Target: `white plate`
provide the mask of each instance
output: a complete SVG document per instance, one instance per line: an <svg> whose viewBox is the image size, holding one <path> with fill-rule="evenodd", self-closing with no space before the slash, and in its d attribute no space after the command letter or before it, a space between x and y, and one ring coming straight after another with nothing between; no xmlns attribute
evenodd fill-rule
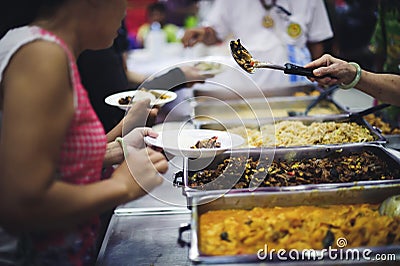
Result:
<svg viewBox="0 0 400 266"><path fill-rule="evenodd" d="M126 104L120 104L119 101L122 98L124 98L128 96L134 96L136 92L138 91L134 90L132 91L127 91L114 94L109 96L105 99L105 103L109 104L110 105L118 107L125 110L125 109L129 107L129 104L125 105ZM150 90L153 91L170 96L166 99L162 99L158 98L151 102L150 105L156 105L161 106L174 100L177 98L177 94L174 92L166 90ZM132 102L134 102L136 98L133 98Z"/></svg>
<svg viewBox="0 0 400 266"><path fill-rule="evenodd" d="M222 131L195 129L183 129L181 130L169 130L161 132L157 138L147 137L144 140L146 144L161 148L166 152L181 157L195 158L206 157L212 157L225 151L243 144L244 140L241 136ZM211 148L191 149L190 147L196 144L197 141L213 137L214 136L218 137L217 141L221 143L221 148Z"/></svg>

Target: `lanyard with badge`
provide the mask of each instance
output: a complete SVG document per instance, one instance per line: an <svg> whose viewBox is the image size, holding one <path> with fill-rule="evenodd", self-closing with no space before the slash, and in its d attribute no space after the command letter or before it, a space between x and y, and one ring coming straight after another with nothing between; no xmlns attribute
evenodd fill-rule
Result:
<svg viewBox="0 0 400 266"><path fill-rule="evenodd" d="M275 24L274 20L270 14L270 12L272 8L276 8L281 12L288 17L292 15L289 11L282 6L277 4L277 0L272 0L271 4L267 4L265 0L260 0L260 2L265 10L267 11L267 13L262 19L262 23L263 27L268 28L273 28ZM293 21L291 21L288 25L286 30L288 35L292 38L296 39L297 38L301 35L302 31L300 24Z"/></svg>

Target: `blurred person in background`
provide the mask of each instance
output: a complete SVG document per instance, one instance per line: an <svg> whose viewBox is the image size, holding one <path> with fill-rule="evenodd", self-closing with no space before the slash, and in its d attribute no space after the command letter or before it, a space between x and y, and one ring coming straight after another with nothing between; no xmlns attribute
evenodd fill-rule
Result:
<svg viewBox="0 0 400 266"><path fill-rule="evenodd" d="M145 42L146 38L151 30L155 27L160 27L165 35L165 40L167 43L178 42L177 33L178 35L179 28L177 25L167 22L167 9L166 5L162 2L151 3L147 8L147 22L139 27L136 38L136 42L139 47L145 47Z"/></svg>
<svg viewBox="0 0 400 266"><path fill-rule="evenodd" d="M78 58L77 63L81 77L82 83L88 92L91 103L96 113L101 121L106 132L112 130L124 117L125 111L108 105L103 101L106 97L117 92L129 90L131 83L136 85L144 82L145 76L127 70L126 63L126 52L130 49L124 22L118 31L118 36L114 41L112 46L108 48L100 50L85 50Z"/></svg>
<svg viewBox="0 0 400 266"><path fill-rule="evenodd" d="M212 77L211 75L203 75L194 67L188 65L175 68L160 76L150 79L145 75L129 70L126 63L129 50L129 43L125 23L122 23L117 36L111 47L99 50L85 50L77 60L82 82L89 94L90 101L104 128L107 133L114 129L112 136L117 137L119 130L115 131L117 125L121 125L121 122L126 112L117 107L108 105L104 101L107 96L124 91L137 89L140 85L148 89L154 88L154 89L177 90L183 87L192 85L192 82L204 82L205 79ZM156 108L148 109L149 116L148 117L147 126L151 126L155 121L155 117L159 111Z"/></svg>
<svg viewBox="0 0 400 266"><path fill-rule="evenodd" d="M326 9L323 0L315 0L311 1L303 0L292 1L288 0L255 0L251 1L231 0L215 0L210 12L202 27L186 30L182 40L185 47L191 47L201 42L207 45L213 45L223 42L229 37L236 39L240 39L242 43L256 59L282 65L288 62L299 65L303 65L320 56L324 53L324 41L333 37L332 31ZM267 86L283 86L306 81L306 78L293 75L284 75L281 71L259 71L251 76L258 85L263 88Z"/></svg>
<svg viewBox="0 0 400 266"><path fill-rule="evenodd" d="M158 1L164 3L167 9L167 13L166 22L171 23L180 27L189 28L195 27L197 25L198 21L199 4L200 0L160 0Z"/></svg>
<svg viewBox="0 0 400 266"><path fill-rule="evenodd" d="M358 62L363 68L372 70L374 65L373 54L369 48L370 41L377 21L377 0L333 0L327 2L329 13L334 34L334 38L332 40L332 53L340 58L346 58L346 60Z"/></svg>

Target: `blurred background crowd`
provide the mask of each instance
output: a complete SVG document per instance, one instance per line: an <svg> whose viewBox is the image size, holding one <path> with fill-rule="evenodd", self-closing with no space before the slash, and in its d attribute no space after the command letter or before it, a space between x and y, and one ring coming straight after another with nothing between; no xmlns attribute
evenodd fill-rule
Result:
<svg viewBox="0 0 400 266"><path fill-rule="evenodd" d="M399 72L400 50L400 20L399 11L400 1L376 0L324 0L334 34L333 38L325 41L325 52L352 61L359 62L363 68L379 71ZM130 0L130 6L127 13L126 26L130 49L144 48L144 38L151 28L152 22L159 22L166 33L168 42L179 42L185 29L201 26L213 4L216 0Z"/></svg>
<svg viewBox="0 0 400 266"><path fill-rule="evenodd" d="M311 59L315 59L324 53L328 53L344 60L356 62L364 69L377 72L400 73L400 0L323 0L330 25L320 18L314 20L313 16L324 17L324 14L315 14L322 10L317 1L307 1L307 5L313 10L308 15L313 20L314 25L301 28L311 54L297 60L290 58L283 59L299 65L304 65ZM186 33L192 29L207 28L212 22L211 27L217 37L223 32L224 40L218 39L216 43L207 44L207 40L198 41L191 49L201 56L206 55L203 49L216 49L214 55L229 49L217 49L233 38L246 38L238 31L234 28L246 27L240 19L231 21L231 26L224 25L222 30L219 26L226 22L220 22L221 18L231 19L239 15L235 11L241 3L232 3L229 12L236 14L222 15L224 11L215 12L222 7L215 8L217 2L222 0L130 0L130 4L125 21L127 42L126 46L128 50L133 51L143 48L152 49L161 53L162 49L153 47L156 39L148 37L150 32L154 33L157 29L162 29L164 41L177 46L182 45L182 38L185 47L192 46L185 42ZM298 6L303 4L287 2L292 10L288 17L295 19L305 20L310 18L304 18L307 11L300 10ZM271 54L255 54L258 59L268 59L275 63L282 63L275 44ZM385 118L393 124L398 123L399 111L394 111L389 108ZM260 0L265 10L259 12L270 13L268 6L283 7L279 1L270 1ZM255 37L254 39L248 38L245 46L255 52L259 47L246 46L260 41L263 37ZM250 0L258 3L246 3L243 12L260 7L258 0ZM274 85L271 76L279 74L270 72L270 78L255 83ZM310 44L322 45L323 49L319 48L314 52ZM289 41L299 42L303 37L297 38L296 36ZM255 36L259 35L257 30L250 30L251 34ZM234 31L231 35L224 34L227 29ZM211 18L210 14L220 16L217 18ZM267 44L263 41L264 49L268 49ZM256 73L251 77L255 80L255 76L262 73ZM276 12L285 13L284 8ZM320 32L322 28L326 28L326 32ZM190 38L199 32L193 32ZM248 14L250 21L252 15ZM153 62L158 61L154 57Z"/></svg>

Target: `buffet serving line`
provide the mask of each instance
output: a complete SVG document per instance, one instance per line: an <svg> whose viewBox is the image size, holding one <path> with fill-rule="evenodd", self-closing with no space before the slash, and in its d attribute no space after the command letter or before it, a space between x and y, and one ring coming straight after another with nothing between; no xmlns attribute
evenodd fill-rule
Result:
<svg viewBox="0 0 400 266"><path fill-rule="evenodd" d="M205 137L197 132L211 132L220 143L212 149L201 147L178 150L167 144L148 139L146 144L163 147L170 159L168 172L164 174L164 183L145 197L117 207L112 217L97 260L97 265L144 265L241 264L315 265L372 264L399 264L400 257L400 203L390 196L400 195L400 157L398 136L391 131L384 131L375 124L376 118L358 112L371 107L371 98L355 90L342 91L332 88L329 93L310 84L271 89L264 96L268 98L268 109L263 98L249 97L244 100L233 97L223 98L214 89L194 88L190 91L195 97L180 108L180 113L189 116L181 118L191 122L183 124L178 119L154 126L155 130L166 136L169 129L178 128L190 133L180 138L191 138L189 142ZM225 143L225 134L235 137Z"/></svg>

